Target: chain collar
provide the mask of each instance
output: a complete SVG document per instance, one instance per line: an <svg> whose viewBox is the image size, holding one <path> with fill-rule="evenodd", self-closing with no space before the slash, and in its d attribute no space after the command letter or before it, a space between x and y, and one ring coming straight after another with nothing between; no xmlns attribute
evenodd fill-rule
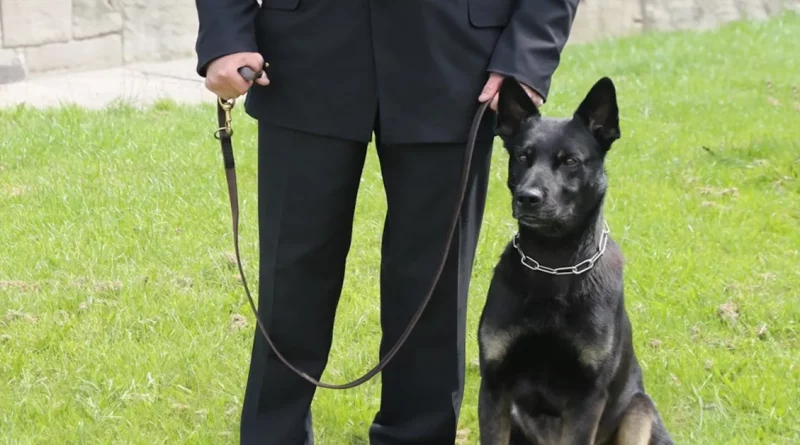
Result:
<svg viewBox="0 0 800 445"><path fill-rule="evenodd" d="M607 221L603 220L604 228L599 241L598 250L592 257L581 262L576 265L556 268L552 268L542 265L532 258L526 255L522 250L519 244L519 231L513 236L513 245L519 253L521 257L521 264L534 271L538 271L553 275L568 275L572 274L577 275L583 274L593 268L596 263L603 254L606 248L610 231Z"/></svg>

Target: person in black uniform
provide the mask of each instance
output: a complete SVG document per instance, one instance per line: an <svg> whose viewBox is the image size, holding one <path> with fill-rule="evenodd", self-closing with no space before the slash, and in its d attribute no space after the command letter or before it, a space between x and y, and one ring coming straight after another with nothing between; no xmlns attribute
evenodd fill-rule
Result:
<svg viewBox="0 0 800 445"><path fill-rule="evenodd" d="M493 101L492 110L496 109L497 92L504 76L515 77L539 106L545 101L580 0L263 0L261 6L254 0L196 0L199 22L196 69L210 91L227 100L246 93L245 110L258 121L258 188L260 255L259 312L278 349L289 361L318 379L326 366L351 237L354 207L368 143L374 137L388 203L381 248L381 357L394 345L426 294L444 248L458 189L469 127L480 102ZM368 432L371 445L427 444L454 444L463 391L467 292L484 209L493 137L494 112L489 111L481 123L469 186L449 257L431 302L408 340L382 373L381 405ZM310 406L316 388L279 362L256 327L241 420L241 444L296 445L313 443ZM258 72L268 62L266 73L252 83L236 73L244 65Z"/></svg>

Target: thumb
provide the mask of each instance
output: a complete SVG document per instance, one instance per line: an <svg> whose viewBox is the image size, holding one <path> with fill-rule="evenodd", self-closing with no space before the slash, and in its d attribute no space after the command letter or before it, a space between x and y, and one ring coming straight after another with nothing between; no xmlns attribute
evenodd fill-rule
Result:
<svg viewBox="0 0 800 445"><path fill-rule="evenodd" d="M492 99L496 95L503 80L504 76L496 73L491 73L478 99L480 103Z"/></svg>
<svg viewBox="0 0 800 445"><path fill-rule="evenodd" d="M265 66L263 56L259 53L253 52L251 53L244 53L240 63L245 66L246 66L255 72L263 71L259 78L255 78L255 83L260 85L265 86L269 84L269 80L266 74L265 70Z"/></svg>
<svg viewBox="0 0 800 445"><path fill-rule="evenodd" d="M247 66L253 70L257 72L263 68L264 62L263 56L259 53L255 52L249 52L247 53L242 53L241 63Z"/></svg>
<svg viewBox="0 0 800 445"><path fill-rule="evenodd" d="M262 72L261 76L255 80L256 83L263 86L269 85L270 82L268 77L267 76L266 71L265 71L263 72Z"/></svg>
<svg viewBox="0 0 800 445"><path fill-rule="evenodd" d="M242 53L239 62L240 67L245 66L249 68L255 72L262 70L264 66L264 60L262 55L258 53L249 52L251 53Z"/></svg>

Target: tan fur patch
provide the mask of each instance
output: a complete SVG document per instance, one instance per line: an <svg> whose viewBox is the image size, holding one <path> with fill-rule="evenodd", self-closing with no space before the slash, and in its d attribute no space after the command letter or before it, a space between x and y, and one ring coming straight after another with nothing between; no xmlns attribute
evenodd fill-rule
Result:
<svg viewBox="0 0 800 445"><path fill-rule="evenodd" d="M625 414L620 425L616 441L616 445L647 445L650 441L654 419L649 408L638 405Z"/></svg>
<svg viewBox="0 0 800 445"><path fill-rule="evenodd" d="M523 328L515 327L507 330L491 329L483 329L481 333L481 341L484 357L489 361L499 361L504 358L508 350L515 341L525 333Z"/></svg>
<svg viewBox="0 0 800 445"><path fill-rule="evenodd" d="M577 339L575 345L579 353L579 358L580 362L587 366L597 369L611 352L613 348L614 340L613 332L607 332L602 343L591 343L582 341L582 339Z"/></svg>

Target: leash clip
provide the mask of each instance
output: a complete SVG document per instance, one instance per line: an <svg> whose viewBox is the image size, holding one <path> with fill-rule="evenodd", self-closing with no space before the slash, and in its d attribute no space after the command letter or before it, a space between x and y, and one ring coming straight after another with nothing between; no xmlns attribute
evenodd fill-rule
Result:
<svg viewBox="0 0 800 445"><path fill-rule="evenodd" d="M232 110L235 104L235 99L230 99L224 100L220 97L218 97L218 102L220 106L224 112L225 116L225 121L224 126L219 127L214 133L214 137L219 140L223 131L225 131L227 137L231 137L233 133L232 124Z"/></svg>
<svg viewBox="0 0 800 445"><path fill-rule="evenodd" d="M220 123L221 126L214 132L214 137L220 141L222 134L224 130L226 137L231 138L233 133L232 124L232 115L231 111L235 104L235 99L233 98L225 100L218 96L217 100L219 106L224 113L224 126ZM265 62L264 65L264 69L258 72L254 72L253 70L246 66L241 67L237 70L242 77L250 81L254 81L261 76L268 66L269 68L269 63Z"/></svg>

